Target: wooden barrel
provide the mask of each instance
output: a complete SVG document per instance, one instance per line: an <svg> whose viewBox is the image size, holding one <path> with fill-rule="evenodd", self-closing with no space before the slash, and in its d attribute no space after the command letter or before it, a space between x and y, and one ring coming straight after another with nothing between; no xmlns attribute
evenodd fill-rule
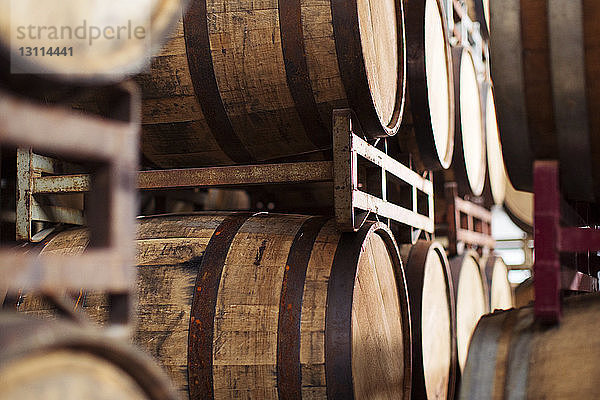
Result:
<svg viewBox="0 0 600 400"><path fill-rule="evenodd" d="M456 330L454 324L454 296L451 277L447 259L443 247L437 242L420 241L411 247L406 258L406 273L412 324L412 396L419 399L452 399L454 395L456 372Z"/></svg>
<svg viewBox="0 0 600 400"><path fill-rule="evenodd" d="M480 87L471 51L462 47L454 47L452 51L453 58L455 98L456 103L454 155L452 164L453 178L458 184L459 193L463 195L471 193L476 196L480 196L483 191L486 173L486 148Z"/></svg>
<svg viewBox="0 0 600 400"><path fill-rule="evenodd" d="M451 163L454 147L454 95L451 52L444 8L441 0L408 1L404 0L405 24L407 47L407 93L406 110L403 123L398 135L401 151L412 154L417 168L423 170L434 170L447 169Z"/></svg>
<svg viewBox="0 0 600 400"><path fill-rule="evenodd" d="M497 123L493 86L487 85L485 100L485 133L486 141L487 169L486 188L484 188L484 192L491 201L492 204L498 205L502 205L505 199L506 187L506 181L507 179Z"/></svg>
<svg viewBox="0 0 600 400"><path fill-rule="evenodd" d="M529 277L515 288L515 307L518 308L526 306L530 304L535 299L534 284L533 277Z"/></svg>
<svg viewBox="0 0 600 400"><path fill-rule="evenodd" d="M482 318L473 337L467 365L463 375L460 399L473 400L526 398L531 399L584 399L597 398L599 389L597 383L600 379L600 370L597 366L600 355L600 340L597 333L600 328L598 317L600 310L600 298L597 293L564 299L563 316L559 325L549 326L535 323L532 306L519 309L494 313Z"/></svg>
<svg viewBox="0 0 600 400"><path fill-rule="evenodd" d="M367 136L376 137L396 134L402 119L405 85L405 61L403 15L400 0L330 0L315 2L287 1L259 2L225 3L215 0L191 0L190 8L173 37L153 63L150 74L140 77L144 93L142 147L147 160L161 167L181 167L249 163L308 153L321 154L320 150L332 148L332 109L351 107L354 111Z"/></svg>
<svg viewBox="0 0 600 400"><path fill-rule="evenodd" d="M324 218L291 215L218 213L151 217L139 219L137 250L139 285L138 325L134 340L162 363L183 395L195 399L254 398L258 399L301 398L361 399L365 398L406 399L410 398L411 366L410 325L407 294L403 271L395 242L389 230L383 224L368 222L357 234L339 234L333 221ZM88 236L85 230L72 230L60 234L50 240L42 252L80 252L87 246ZM79 301L97 320L103 320L104 299L91 295ZM25 298L20 310L40 309L41 305Z"/></svg>
<svg viewBox="0 0 600 400"><path fill-rule="evenodd" d="M489 257L484 265L484 270L487 286L489 293L489 310L492 311L499 309L509 309L514 307L513 291L510 283L508 279L508 268L502 258L498 256L493 255Z"/></svg>
<svg viewBox="0 0 600 400"><path fill-rule="evenodd" d="M480 317L488 312L488 305L485 282L479 263L479 258L476 252L472 250L468 250L465 254L456 257L450 260L450 264L456 301L456 328L458 364L462 373L466 363L470 340Z"/></svg>
<svg viewBox="0 0 600 400"><path fill-rule="evenodd" d="M589 0L564 2L547 0L523 2L519 0L493 0L490 5L492 18L490 43L492 76L494 82L501 136L507 170L516 189L532 191L532 168L534 159L556 159L560 161L562 189L570 200L596 201L600 199L600 83L597 78L600 61L600 2Z"/></svg>
<svg viewBox="0 0 600 400"><path fill-rule="evenodd" d="M76 0L60 0L60 7L56 9L58 2L42 2L30 0L18 1L19 9L11 9L11 1L3 0L0 4L0 82L20 91L40 91L34 85L48 86L62 84L103 84L117 82L137 73L148 66L151 56L158 52L179 17L186 2L182 0L138 0L125 2L117 0L94 2L83 2ZM72 48L72 56L21 57L19 48L13 47L17 42L19 46L30 46L40 52L42 46L50 46L54 49ZM38 22L43 15L45 23L36 30L34 24L27 30L17 30L18 15L36 15L29 22ZM43 79L33 78L29 75L11 75L11 54L14 62L14 71L36 72L43 71ZM105 33L98 39L92 41L91 25ZM85 34L94 45L73 38L82 38ZM140 37L148 38L148 40L135 40ZM10 40L24 36L23 40ZM117 34L123 38L118 41Z"/></svg>
<svg viewBox="0 0 600 400"><path fill-rule="evenodd" d="M169 381L149 357L130 346L106 338L96 332L79 328L64 322L39 320L14 313L0 313L0 400L64 399L69 400L89 399L142 400L176 400L177 396Z"/></svg>
<svg viewBox="0 0 600 400"><path fill-rule="evenodd" d="M518 227L526 232L533 233L533 215L534 203L533 194L528 192L517 190L514 188L507 175L505 196L504 203L504 209L511 219Z"/></svg>

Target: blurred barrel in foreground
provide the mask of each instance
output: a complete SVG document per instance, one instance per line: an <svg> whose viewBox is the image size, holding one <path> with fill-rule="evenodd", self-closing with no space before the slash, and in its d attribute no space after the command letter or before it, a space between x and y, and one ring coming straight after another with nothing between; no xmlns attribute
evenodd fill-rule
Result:
<svg viewBox="0 0 600 400"><path fill-rule="evenodd" d="M451 52L444 8L440 0L409 1L404 0L405 24L407 46L407 104L403 123L398 135L400 147L403 152L413 154L416 168L424 170L437 170L449 168L451 162L454 148L454 95Z"/></svg>
<svg viewBox="0 0 600 400"><path fill-rule="evenodd" d="M132 0L125 2L119 0L89 1L72 0L46 1L21 0L17 2L0 0L0 84L25 92L40 92L54 84L57 90L65 90L58 85L82 85L115 83L137 73L149 64L151 57L158 52L185 7L185 0ZM47 48L65 50L65 54L41 55L42 50L48 52ZM37 76L17 74L11 75L11 55L15 71L32 72ZM23 46L23 51L32 50L31 56L21 56L21 49L13 46ZM15 26L21 21L18 17L31 19L24 26Z"/></svg>
<svg viewBox="0 0 600 400"><path fill-rule="evenodd" d="M493 255L488 258L484 267L486 281L489 293L489 310L493 311L497 309L509 309L514 306L513 293L508 277L508 269L502 258L498 256Z"/></svg>
<svg viewBox="0 0 600 400"><path fill-rule="evenodd" d="M316 2L280 1L267 8L263 2L238 3L209 0L192 0L190 7L174 36L153 63L151 73L140 77L144 93L142 148L148 160L160 167L208 166L271 160L300 154L317 153L332 147L332 109L351 107L365 133L373 138L396 134L402 120L405 86L405 58L402 2L395 0L329 0Z"/></svg>
<svg viewBox="0 0 600 400"><path fill-rule="evenodd" d="M103 400L176 400L177 396L166 378L151 359L130 346L108 340L96 332L85 330L63 322L38 320L11 313L2 313L0 317L0 400L62 399L67 400L94 399Z"/></svg>
<svg viewBox="0 0 600 400"><path fill-rule="evenodd" d="M479 197L483 191L486 174L486 148L480 87L471 51L462 47L456 47L452 49L453 58L455 97L456 104L454 154L452 165L453 179L457 182L460 195L471 194Z"/></svg>
<svg viewBox="0 0 600 400"><path fill-rule="evenodd" d="M460 398L464 400L509 399L517 398L540 399L584 399L597 398L599 392L597 383L600 379L600 370L597 365L600 354L600 338L597 333L600 328L598 316L600 312L600 297L596 294L568 298L564 300L563 313L560 325L550 326L542 325L535 322L532 306L488 315L482 318L474 334L469 353L467 365L463 374Z"/></svg>
<svg viewBox="0 0 600 400"><path fill-rule="evenodd" d="M451 277L447 259L443 247L435 242L420 241L411 247L407 257L405 268L408 288L412 323L413 362L412 367L413 382L412 387L413 398L424 399L452 399L454 395L456 372L456 332L454 324L454 296Z"/></svg>
<svg viewBox="0 0 600 400"><path fill-rule="evenodd" d="M462 372L466 362L469 345L473 332L481 316L485 314L488 310L488 304L484 279L479 264L479 258L476 252L469 250L464 254L450 260L450 266L451 268L456 300L456 326L458 363Z"/></svg>
<svg viewBox="0 0 600 400"><path fill-rule="evenodd" d="M562 189L570 200L600 201L600 82L597 78L600 71L600 2L593 0L571 1L550 1L491 0L491 70L495 88L499 125L507 171L515 188L531 192L533 182L532 167L535 159L556 159L560 161Z"/></svg>
<svg viewBox="0 0 600 400"><path fill-rule="evenodd" d="M140 218L137 245L139 286L138 325L134 340L163 364L184 396L197 399L263 398L358 398L408 399L410 395L411 341L407 292L397 247L390 231L380 223L368 223L357 234L339 234L333 221L324 218L288 215L218 213ZM56 235L41 252L71 252L86 249L88 238L86 230L72 230ZM95 319L103 319L98 313L106 306L105 300L94 294L80 300ZM20 310L34 310L41 305L26 297Z"/></svg>

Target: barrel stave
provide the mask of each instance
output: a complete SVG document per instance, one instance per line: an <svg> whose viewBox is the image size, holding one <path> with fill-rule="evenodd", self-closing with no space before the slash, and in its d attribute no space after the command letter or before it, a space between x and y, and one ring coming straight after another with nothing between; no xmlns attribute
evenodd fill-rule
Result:
<svg viewBox="0 0 600 400"><path fill-rule="evenodd" d="M339 392L359 397L408 398L410 390L410 325L403 271L391 233L382 224L370 223L358 234L339 234L332 219L292 215L209 213L203 214L150 217L140 219L137 244L138 282L138 325L133 340L164 364L182 395L197 398L276 398L280 397L323 398ZM87 233L82 229L58 234L45 245L43 252L68 252L71 244L80 249L87 244ZM80 305L94 318L106 307L106 298L87 293ZM21 311L43 306L27 295L20 307ZM346 345L331 345L331 339L338 341L344 335ZM349 373L349 380L337 375L343 369ZM64 234L67 238L80 237L79 242L60 238ZM333 316L347 315L336 323Z"/></svg>
<svg viewBox="0 0 600 400"><path fill-rule="evenodd" d="M259 162L331 148L332 110L340 108L353 108L364 131L370 136L395 135L402 119L405 81L402 3L392 0L377 2L358 0L341 5L337 1L315 2L285 1L251 4L246 2L227 4L212 0L194 0L175 34L158 59L154 60L151 74L140 79L147 101L143 111L142 149L147 158L157 166L171 168Z"/></svg>
<svg viewBox="0 0 600 400"><path fill-rule="evenodd" d="M595 364L600 350L600 344L593 333L597 330L596 322L600 304L598 294L576 296L564 299L563 314L560 325L549 326L536 323L532 306L495 313L482 318L474 335L464 376L460 395L460 399L501 399L518 397L523 398L593 398L598 394L595 383L599 377Z"/></svg>

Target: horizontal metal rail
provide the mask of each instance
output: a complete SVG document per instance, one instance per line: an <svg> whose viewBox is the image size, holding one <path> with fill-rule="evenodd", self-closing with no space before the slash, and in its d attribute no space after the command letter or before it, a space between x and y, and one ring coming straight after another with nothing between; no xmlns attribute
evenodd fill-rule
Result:
<svg viewBox="0 0 600 400"><path fill-rule="evenodd" d="M218 167L140 171L137 176L137 187L141 190L176 189L187 188L222 187L274 184L307 183L333 181L333 165L331 161L323 161L319 162L304 162ZM53 194L85 192L90 191L90 177L86 174L75 174L77 175L44 176L33 179L32 190L33 194Z"/></svg>
<svg viewBox="0 0 600 400"><path fill-rule="evenodd" d="M432 233L434 229L433 214L433 183L428 177L424 177L397 161L359 137L361 133L357 125L353 125L353 116L351 110L335 110L334 116L333 161L319 161L195 168L142 171L137 173L137 189L142 190L152 190L223 187L243 187L255 185L290 184L299 184L319 182L332 182L334 197L334 211L338 226L343 231L357 231L368 215L389 219L419 230ZM52 175L52 161L29 152L28 164L30 169L39 164L47 165L44 174L34 171L29 178L30 208L34 210L28 218L79 224L82 218L80 210L46 209L40 208L33 197L40 195L51 195L87 192L91 190L91 177L86 174ZM399 181L411 188L411 208L396 204L387 197L388 175L393 176ZM371 163L371 168L378 168L380 179L369 188L358 183L359 157ZM419 214L420 209L427 210ZM19 168L27 168L26 164ZM426 204L418 203L426 200Z"/></svg>

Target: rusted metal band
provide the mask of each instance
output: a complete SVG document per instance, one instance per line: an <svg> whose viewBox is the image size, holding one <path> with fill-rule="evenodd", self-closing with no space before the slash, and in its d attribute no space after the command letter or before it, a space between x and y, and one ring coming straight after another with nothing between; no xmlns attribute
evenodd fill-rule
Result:
<svg viewBox="0 0 600 400"><path fill-rule="evenodd" d="M363 132L369 137L385 137L396 132L390 132L383 128L373 104L373 98L370 91L361 43L357 5L355 1L345 0L331 0L331 6L333 27L338 64L341 77L350 108L355 112ZM401 118L401 107L397 107L395 120L390 124L396 126ZM404 87L404 78L402 82L398 82L398 88ZM398 69L404 70L403 65L399 64Z"/></svg>
<svg viewBox="0 0 600 400"><path fill-rule="evenodd" d="M303 295L307 270L313 246L321 229L328 219L320 217L314 217L306 220L297 233L290 249L286 263L281 292L277 336L277 386L279 399L300 399L302 395L301 387L302 383L300 360L300 326Z"/></svg>
<svg viewBox="0 0 600 400"><path fill-rule="evenodd" d="M362 245L370 231L370 223L357 233L346 233L342 234L336 250L328 284L325 335L325 370L327 386L327 399L332 400L354 400L352 369L352 309L354 285L359 259L362 249Z"/></svg>
<svg viewBox="0 0 600 400"><path fill-rule="evenodd" d="M253 214L236 214L225 218L215 231L208 244L201 261L194 289L194 295L191 307L188 340L188 376L189 394L191 400L214 399L213 374L213 335L218 289L225 261L232 242L241 226L250 218Z"/></svg>
<svg viewBox="0 0 600 400"><path fill-rule="evenodd" d="M499 313L486 315L481 318L473 334L471 341L468 359L460 384L460 400L469 400L492 399L493 385L496 374L496 362L498 341L500 337L505 320L509 312L505 311Z"/></svg>
<svg viewBox="0 0 600 400"><path fill-rule="evenodd" d="M406 265L405 271L410 305L412 348L412 393L415 398L426 398L427 394L424 370L424 365L421 321L423 317L422 312L423 291L425 274L425 269L428 256L439 257L443 268L443 272L447 285L446 293L449 309L448 308L450 327L450 352L451 350L448 386L448 398L453 398L456 380L457 363L454 312L455 303L451 277L447 260L443 249L439 243L420 240L411 248Z"/></svg>
<svg viewBox="0 0 600 400"><path fill-rule="evenodd" d="M532 191L533 182L532 165L534 157L530 140L531 134L528 127L523 70L523 48L521 18L521 0L490 0L490 13L492 20L490 26L490 55L492 60L491 71L495 84L495 96L497 116L499 128L502 133L500 137L506 169L512 183L516 189Z"/></svg>
<svg viewBox="0 0 600 400"><path fill-rule="evenodd" d="M456 107L455 106L454 150L451 168L454 173L454 179L457 183L458 193L461 196L472 193L467 173L466 161L466 157L464 153L463 140L461 122L460 91L460 73L464 48L460 46L452 47L452 53L454 96Z"/></svg>
<svg viewBox="0 0 600 400"><path fill-rule="evenodd" d="M321 119L312 86L307 63L302 24L301 5L301 0L278 0L280 32L282 44L282 48L288 86L298 114L308 139L319 149L324 149L331 146L331 133Z"/></svg>
<svg viewBox="0 0 600 400"><path fill-rule="evenodd" d="M454 91L453 84L451 50L448 39L449 35L443 6L440 0L427 0L436 2L440 15L444 36L447 68L446 73L448 81L449 115L450 119L448 127L449 138L447 151L443 159L439 158L433 129L428 86L425 53L425 10L427 1L407 2L405 6L406 21L405 26L407 49L408 90L410 98L410 109L415 127L415 138L419 151L421 160L427 169L436 170L446 169L450 166L454 149Z"/></svg>
<svg viewBox="0 0 600 400"><path fill-rule="evenodd" d="M461 94L461 73L462 59L466 52L471 63L473 62L472 51L465 47L458 46L452 48L453 70L454 98L456 103L455 112L454 153L453 151L452 169L454 172L454 178L458 185L459 195L463 196L469 194L473 194L479 196L482 194L486 175L484 173L478 182L472 182L468 175L467 162L469 154L465 154L462 126ZM479 169L483 171L487 170L487 161L485 153L483 152ZM486 148L485 137L482 130L481 138L481 147L484 152ZM472 110L464 110L469 112Z"/></svg>
<svg viewBox="0 0 600 400"><path fill-rule="evenodd" d="M426 262L431 242L419 241L411 248L406 265L406 279L407 283L410 307L410 312L413 323L411 324L412 330L411 334L412 338L412 394L417 398L427 398L423 359L422 334L421 330L422 310L422 303L425 269Z"/></svg>
<svg viewBox="0 0 600 400"><path fill-rule="evenodd" d="M188 12L183 16L184 26L184 32L188 64L196 98L200 105L207 123L216 142L231 160L237 163L247 163L255 161L254 157L248 152L233 128L221 97L214 70L210 44L206 0L192 0Z"/></svg>

